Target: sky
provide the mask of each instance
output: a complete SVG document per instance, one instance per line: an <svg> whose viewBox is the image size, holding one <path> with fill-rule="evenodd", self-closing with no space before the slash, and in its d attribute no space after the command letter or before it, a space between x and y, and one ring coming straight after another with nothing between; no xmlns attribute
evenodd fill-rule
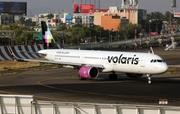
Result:
<svg viewBox="0 0 180 114"><path fill-rule="evenodd" d="M73 1L75 1L77 3L81 3L81 0L19 0L15 0L13 1L19 2L27 2L27 15L35 15L41 13L46 13L50 12L53 13L57 11L61 11L60 12L63 10L64 12L68 12L72 13L73 11ZM158 11L164 13L167 11L171 11L171 5L173 2L173 0L139 0L139 9L147 9L147 11L148 13ZM107 9L110 7L108 6L116 6L121 7L121 1L123 0L100 0L100 8ZM179 12L180 12L180 0L176 0L177 2L177 6L176 11ZM4 1L11 2L12 0L2 0ZM86 1L84 0L82 0L82 1ZM91 0L93 1L95 0ZM87 1L89 0L86 0Z"/></svg>

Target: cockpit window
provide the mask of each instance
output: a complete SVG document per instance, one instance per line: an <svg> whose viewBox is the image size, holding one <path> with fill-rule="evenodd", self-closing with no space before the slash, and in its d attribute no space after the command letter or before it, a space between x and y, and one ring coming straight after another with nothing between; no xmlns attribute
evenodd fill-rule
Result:
<svg viewBox="0 0 180 114"><path fill-rule="evenodd" d="M162 62L162 60L157 60L157 62Z"/></svg>
<svg viewBox="0 0 180 114"><path fill-rule="evenodd" d="M165 61L158 59L153 59L149 62L153 63L157 63L155 62L161 63Z"/></svg>

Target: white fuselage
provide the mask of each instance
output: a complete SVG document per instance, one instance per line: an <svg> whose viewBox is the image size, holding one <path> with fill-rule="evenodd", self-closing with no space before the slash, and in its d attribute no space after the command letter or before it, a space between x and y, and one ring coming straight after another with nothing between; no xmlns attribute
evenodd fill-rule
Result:
<svg viewBox="0 0 180 114"><path fill-rule="evenodd" d="M65 62L69 63L70 66L72 62L72 66L77 63L77 64L86 65L90 65L94 67L101 65L102 65L102 72L113 72L111 71L118 72L130 73L145 74L158 74L166 72L168 68L167 64L166 64L160 56L153 54L148 53L128 52L108 51L79 50L61 49L51 49L47 50L40 50L38 53L47 55L44 57L50 61Z"/></svg>

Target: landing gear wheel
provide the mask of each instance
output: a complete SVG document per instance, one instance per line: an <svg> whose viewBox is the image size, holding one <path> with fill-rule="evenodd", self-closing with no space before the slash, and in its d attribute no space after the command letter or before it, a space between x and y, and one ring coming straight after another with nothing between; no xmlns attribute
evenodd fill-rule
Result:
<svg viewBox="0 0 180 114"><path fill-rule="evenodd" d="M148 79L148 84L152 84L151 77L148 73L147 75Z"/></svg>
<svg viewBox="0 0 180 114"><path fill-rule="evenodd" d="M148 84L152 84L152 83L149 79Z"/></svg>
<svg viewBox="0 0 180 114"><path fill-rule="evenodd" d="M79 74L78 76L78 80L86 80L86 78L82 78Z"/></svg>

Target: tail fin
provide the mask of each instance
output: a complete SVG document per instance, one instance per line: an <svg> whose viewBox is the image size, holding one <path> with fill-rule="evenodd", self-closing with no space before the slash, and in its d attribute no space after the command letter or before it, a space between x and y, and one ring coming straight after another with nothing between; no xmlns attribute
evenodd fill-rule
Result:
<svg viewBox="0 0 180 114"><path fill-rule="evenodd" d="M47 26L46 22L45 21L41 21L42 33L42 35L43 39L42 37L44 49L60 49L60 47L55 41L52 35L50 30Z"/></svg>
<svg viewBox="0 0 180 114"><path fill-rule="evenodd" d="M148 53L153 54L154 54L153 48L151 47L150 46L150 51L148 51Z"/></svg>

